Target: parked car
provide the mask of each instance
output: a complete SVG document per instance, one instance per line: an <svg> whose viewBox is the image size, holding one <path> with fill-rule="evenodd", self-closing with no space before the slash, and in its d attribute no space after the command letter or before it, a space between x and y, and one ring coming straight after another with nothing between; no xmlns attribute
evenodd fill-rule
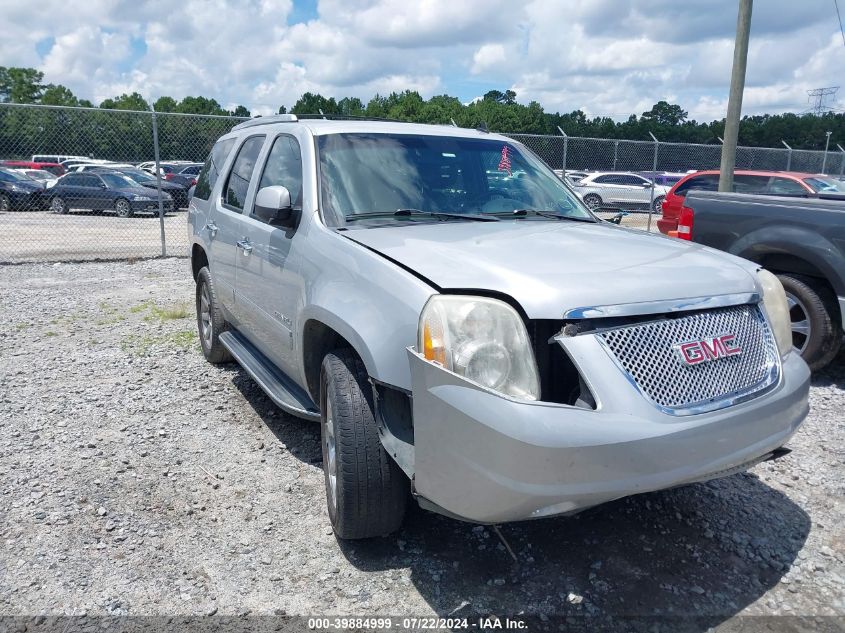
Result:
<svg viewBox="0 0 845 633"><path fill-rule="evenodd" d="M793 347L813 369L821 369L834 359L841 347L845 325L845 201L707 192L692 189L686 197L678 229L678 237L716 248L753 261L777 274L785 290L788 303Z"/></svg>
<svg viewBox="0 0 845 633"><path fill-rule="evenodd" d="M736 170L734 177L734 191L738 193L836 199L845 199L845 183L828 176L798 172ZM670 189L662 206L662 216L657 222L658 229L666 235L678 229L678 221L686 194L692 190L709 191L718 191L719 171L709 170L692 173L682 179Z"/></svg>
<svg viewBox="0 0 845 633"><path fill-rule="evenodd" d="M565 178L574 183L579 181L588 175L589 175L589 172L583 171L578 171L566 170L564 175L564 170L559 169L554 170L554 173L560 178Z"/></svg>
<svg viewBox="0 0 845 633"><path fill-rule="evenodd" d="M44 201L42 194L44 190L44 185L12 169L0 167L0 212L31 210L43 209Z"/></svg>
<svg viewBox="0 0 845 633"><path fill-rule="evenodd" d="M157 190L158 186L158 179L154 176L145 171L135 168L127 168L113 169L102 166L89 171L116 171L129 178L141 186L150 189ZM161 179L161 189L172 197L174 209L188 208L188 197L186 188L184 186Z"/></svg>
<svg viewBox="0 0 845 633"><path fill-rule="evenodd" d="M98 162L94 163L82 163L74 165L68 171L79 172L84 172L92 170L112 169L113 170L130 169L134 167L127 163Z"/></svg>
<svg viewBox="0 0 845 633"><path fill-rule="evenodd" d="M72 171L74 167L84 164L98 164L102 165L109 164L110 161L99 159L87 158L84 157L80 158L71 158L61 162L66 171Z"/></svg>
<svg viewBox="0 0 845 633"><path fill-rule="evenodd" d="M162 169L170 169L163 175L167 181L176 183L188 188L196 184L198 175L203 166L203 163L190 163L186 164L162 164Z"/></svg>
<svg viewBox="0 0 845 633"><path fill-rule="evenodd" d="M48 155L42 155L36 154L31 157L31 162L42 163L62 163L70 159L74 159L91 160L83 156L67 155L58 155L54 154Z"/></svg>
<svg viewBox="0 0 845 633"><path fill-rule="evenodd" d="M638 174L656 183L655 184L670 188L676 183L686 176L686 173L660 172L647 171L643 172L638 172Z"/></svg>
<svg viewBox="0 0 845 633"><path fill-rule="evenodd" d="M377 537L400 527L410 493L422 507L473 522L496 523L571 513L624 496L729 475L776 456L807 414L809 370L792 348L785 294L776 277L756 264L695 245L618 227L597 219L550 169L517 141L501 135L451 127L368 121L299 120L294 115L275 115L241 123L217 141L199 177L188 215L201 351L210 362L238 361L282 410L320 422L328 513L335 532L341 538ZM492 163L505 178L486 173Z"/></svg>
<svg viewBox="0 0 845 633"><path fill-rule="evenodd" d="M637 174L626 172L596 172L588 175L578 181L573 183L575 190L589 208L596 209L601 206L617 206L629 210L643 209L647 210L651 207L654 211L659 211L665 196L669 189ZM652 187L654 190L652 198Z"/></svg>
<svg viewBox="0 0 845 633"><path fill-rule="evenodd" d="M64 167L59 163L41 162L10 160L6 160L1 163L4 167L15 169L22 169L41 170L48 171L57 176L63 175L66 171Z"/></svg>
<svg viewBox="0 0 845 633"><path fill-rule="evenodd" d="M102 172L70 173L62 177L50 191L50 209L53 213L64 214L75 209L84 209L99 213L112 209L118 217L130 217L139 212L150 212L157 216L159 209L156 194L116 171L100 171ZM173 210L172 198L164 192L163 204L165 212Z"/></svg>
<svg viewBox="0 0 845 633"><path fill-rule="evenodd" d="M23 175L41 184L46 188L51 188L56 182L59 177L49 171L34 169L25 169L15 168L14 171Z"/></svg>

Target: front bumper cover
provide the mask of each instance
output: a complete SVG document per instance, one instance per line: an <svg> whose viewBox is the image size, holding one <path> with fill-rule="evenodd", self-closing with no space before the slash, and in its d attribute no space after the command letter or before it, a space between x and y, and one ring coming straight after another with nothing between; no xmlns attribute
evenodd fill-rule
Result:
<svg viewBox="0 0 845 633"><path fill-rule="evenodd" d="M491 392L424 360L412 349L408 350L412 379L415 446L414 486L422 504L472 522L499 523L574 512L622 497L727 475L749 467L788 441L808 413L809 369L797 355L790 353L783 362L780 380L775 388L752 400L713 412L683 417L665 415L647 402L613 365L606 353L596 347L594 336L570 338L564 346L584 376L602 376L602 383L589 385L598 403L596 411L553 403L517 401Z"/></svg>

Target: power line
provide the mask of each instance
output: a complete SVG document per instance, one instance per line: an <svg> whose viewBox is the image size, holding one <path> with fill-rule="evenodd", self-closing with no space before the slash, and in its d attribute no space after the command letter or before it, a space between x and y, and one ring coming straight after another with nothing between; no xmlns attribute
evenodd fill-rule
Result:
<svg viewBox="0 0 845 633"><path fill-rule="evenodd" d="M845 30L843 30L843 26L841 16L838 5L838 0L834 0L836 10L843 41L843 45L845 45Z"/></svg>

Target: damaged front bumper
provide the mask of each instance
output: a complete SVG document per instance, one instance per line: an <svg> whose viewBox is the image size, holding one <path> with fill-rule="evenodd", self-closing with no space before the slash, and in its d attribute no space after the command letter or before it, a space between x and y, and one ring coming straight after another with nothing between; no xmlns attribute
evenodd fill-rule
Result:
<svg viewBox="0 0 845 633"><path fill-rule="evenodd" d="M585 376L602 376L601 384L589 384L598 404L595 410L547 402L521 401L501 396L423 359L412 349L408 350L412 379L414 438L414 490L422 506L459 518L480 523L500 523L570 513L629 495L652 491L728 475L745 469L766 458L788 440L808 413L809 369L794 353L785 358L777 387L749 401L713 412L681 417L666 415L644 399L590 337L579 337L568 344L567 351L582 371L589 365Z"/></svg>

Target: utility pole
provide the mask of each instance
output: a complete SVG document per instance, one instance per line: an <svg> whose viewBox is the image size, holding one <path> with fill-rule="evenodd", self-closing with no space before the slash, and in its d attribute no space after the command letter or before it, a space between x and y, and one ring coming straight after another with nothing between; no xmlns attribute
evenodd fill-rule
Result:
<svg viewBox="0 0 845 633"><path fill-rule="evenodd" d="M736 149L745 79L752 10L752 0L739 0L739 5L733 63L727 113L721 159L719 187L719 191L728 192L733 191L733 176L736 159Z"/></svg>
<svg viewBox="0 0 845 633"><path fill-rule="evenodd" d="M826 135L826 143L824 152L822 169L821 171L823 174L826 173L826 165L830 139L832 132L827 130Z"/></svg>

